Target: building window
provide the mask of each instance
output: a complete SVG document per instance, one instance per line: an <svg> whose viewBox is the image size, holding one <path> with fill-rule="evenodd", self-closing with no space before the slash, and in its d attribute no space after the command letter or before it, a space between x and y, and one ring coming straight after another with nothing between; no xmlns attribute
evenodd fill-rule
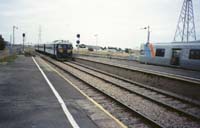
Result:
<svg viewBox="0 0 200 128"><path fill-rule="evenodd" d="M190 52L189 59L193 59L200 60L200 49L191 49Z"/></svg>
<svg viewBox="0 0 200 128"><path fill-rule="evenodd" d="M160 57L164 57L165 53L165 49L156 49L156 55L154 56Z"/></svg>

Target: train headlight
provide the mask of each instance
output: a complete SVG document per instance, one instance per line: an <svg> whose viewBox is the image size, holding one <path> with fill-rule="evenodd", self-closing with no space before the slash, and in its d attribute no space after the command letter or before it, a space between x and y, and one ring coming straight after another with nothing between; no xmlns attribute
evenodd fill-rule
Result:
<svg viewBox="0 0 200 128"><path fill-rule="evenodd" d="M67 53L71 53L73 51L71 50L67 50Z"/></svg>
<svg viewBox="0 0 200 128"><path fill-rule="evenodd" d="M58 51L59 53L63 53L63 49L61 48L59 48Z"/></svg>

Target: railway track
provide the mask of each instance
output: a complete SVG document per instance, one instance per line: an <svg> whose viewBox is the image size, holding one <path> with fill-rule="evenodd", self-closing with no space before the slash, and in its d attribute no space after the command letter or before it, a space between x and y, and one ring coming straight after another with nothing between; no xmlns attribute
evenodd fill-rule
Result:
<svg viewBox="0 0 200 128"><path fill-rule="evenodd" d="M200 79L196 78L194 78L187 76L175 74L168 73L166 72L162 72L150 69L138 67L138 66L133 67L133 66L127 64L121 63L123 64L119 63L117 65L117 62L112 62L111 60L109 63L109 59L108 61L99 59L97 59L95 60L90 58L78 57L78 56L74 58L78 60L80 60L78 59L82 60L98 63L104 64L106 65L110 65L117 66L122 68L126 68L130 70L132 70L148 73L153 75L157 75L156 74L161 76L175 79L180 80L182 80L186 82L190 82L194 84L200 84ZM187 69L186 71L188 71Z"/></svg>
<svg viewBox="0 0 200 128"><path fill-rule="evenodd" d="M78 79L87 86L80 88L89 94L89 96L100 102L106 109L116 109L113 106L117 105L116 110L110 110L112 113L129 127L137 126L146 127L200 127L199 120L199 106L190 103L186 101L174 98L154 90L135 85L129 81L123 80L120 77L109 75L100 71L76 63L72 63L66 62L64 65L63 63L54 61L50 59L44 58L54 65L68 73L72 75ZM185 111L185 108L188 108L187 111ZM118 109L122 112L117 112Z"/></svg>
<svg viewBox="0 0 200 128"><path fill-rule="evenodd" d="M107 82L122 88L132 93L134 93L145 98L146 98L159 104L179 112L180 114L184 114L198 120L200 120L200 105L194 103L189 100L180 98L181 97L176 97L172 95L170 95L164 91L149 87L149 86L138 83L135 83L133 82L118 76L93 68L79 63L73 62L70 63L66 62L67 65L82 71L86 73L88 73L93 76L103 80Z"/></svg>
<svg viewBox="0 0 200 128"><path fill-rule="evenodd" d="M75 57L76 62L84 64L109 73L114 74L116 75L132 81L146 85L163 90L170 92L176 96L182 96L182 98L186 97L193 102L200 105L200 92L199 94L200 88L200 80L198 79L171 74L143 69L131 66L118 64L107 61L106 62L104 61L94 60L83 58Z"/></svg>
<svg viewBox="0 0 200 128"><path fill-rule="evenodd" d="M133 128L137 127L138 128L166 128L153 120L147 117L141 113L136 110L134 110L128 106L123 104L114 97L105 93L105 92L100 90L93 86L88 82L78 77L72 73L67 71L68 67L68 66L59 62L55 62L55 61L45 57L42 57L42 58L50 63L57 68L57 70L64 73L63 75L65 76L72 81L73 81L73 83L77 85L79 89L80 89L84 92L90 97L97 102L102 106L109 112L122 122L128 127Z"/></svg>
<svg viewBox="0 0 200 128"><path fill-rule="evenodd" d="M89 56L76 54L75 53L74 58L80 59L84 59L99 62L111 64L117 64L128 67L134 67L135 69L142 70L149 72L155 73L168 75L175 76L180 77L178 78L183 78L187 79L196 80L200 82L200 78L199 75L198 70L191 70L178 67L169 66L155 65L140 63L139 61L135 60L131 60L125 59L127 60L119 59L104 57L93 56L87 55ZM198 74L195 74L195 72L197 73ZM184 71L186 72L181 72ZM169 72L168 70L169 68Z"/></svg>

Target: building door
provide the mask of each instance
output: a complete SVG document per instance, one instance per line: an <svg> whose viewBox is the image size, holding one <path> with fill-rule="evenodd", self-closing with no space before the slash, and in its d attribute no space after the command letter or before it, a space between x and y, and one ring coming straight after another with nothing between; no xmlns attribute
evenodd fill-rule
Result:
<svg viewBox="0 0 200 128"><path fill-rule="evenodd" d="M176 66L180 65L181 49L172 49L172 53L171 64L174 65L178 65Z"/></svg>

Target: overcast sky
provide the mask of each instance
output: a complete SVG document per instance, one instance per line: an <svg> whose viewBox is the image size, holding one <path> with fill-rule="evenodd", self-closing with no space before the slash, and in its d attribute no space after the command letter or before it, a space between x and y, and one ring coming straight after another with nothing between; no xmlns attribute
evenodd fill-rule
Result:
<svg viewBox="0 0 200 128"><path fill-rule="evenodd" d="M113 46L125 48L127 47L132 48L139 47L141 43L146 43L147 31L140 28L150 25L151 29L151 42L169 42L173 40L180 11L182 6L183 0L0 0L0 32L6 40L10 41L10 34L12 34L12 26L15 25L19 28L16 32L16 43L22 43L22 38L21 33L26 32L28 42L37 43L38 41L39 27L41 24L42 30L42 42L48 42L59 39L69 40L75 44L77 32L81 34L81 42L87 44L96 44L96 39L95 34L98 34L98 45L105 46ZM200 39L200 0L193 0L195 17L197 36L198 39Z"/></svg>

